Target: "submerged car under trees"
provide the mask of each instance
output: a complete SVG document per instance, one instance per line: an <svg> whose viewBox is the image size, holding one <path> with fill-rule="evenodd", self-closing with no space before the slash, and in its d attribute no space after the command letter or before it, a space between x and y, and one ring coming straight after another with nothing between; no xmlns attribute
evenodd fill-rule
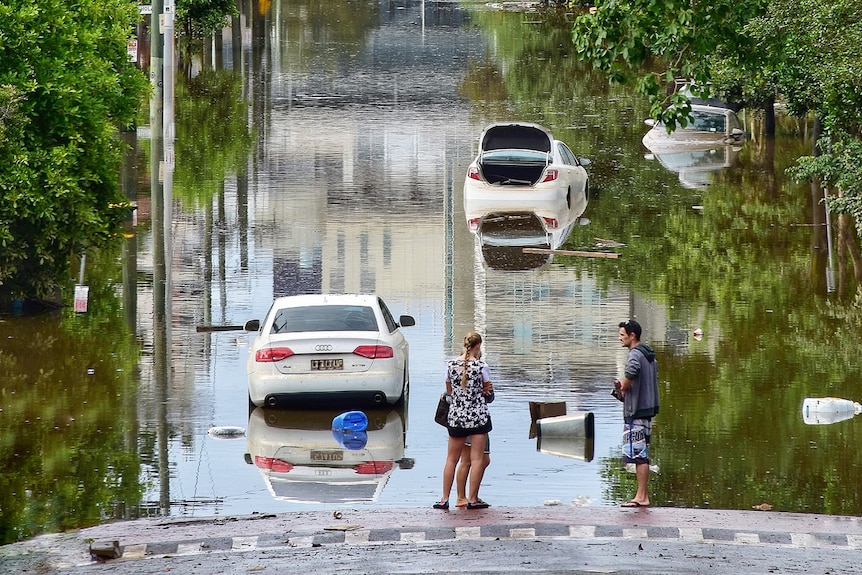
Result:
<svg viewBox="0 0 862 575"><path fill-rule="evenodd" d="M743 126L735 111L726 106L714 105L691 104L691 119L684 125L677 125L673 131L668 132L666 125L653 119L646 119L644 123L652 128L643 135L642 143L649 151L646 159L656 159L669 170L679 173L680 182L685 188L696 189L707 187L710 183L712 173L733 165L737 153L741 148L746 138Z"/></svg>

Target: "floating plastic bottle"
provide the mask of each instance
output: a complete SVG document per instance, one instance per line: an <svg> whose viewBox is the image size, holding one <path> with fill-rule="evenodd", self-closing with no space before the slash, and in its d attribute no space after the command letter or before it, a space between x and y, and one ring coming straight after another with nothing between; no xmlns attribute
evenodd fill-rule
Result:
<svg viewBox="0 0 862 575"><path fill-rule="evenodd" d="M812 425L819 425L830 424L853 418L856 415L862 413L862 404L850 400L832 397L825 397L823 398L806 398L803 403L802 408L803 421L807 424Z"/></svg>

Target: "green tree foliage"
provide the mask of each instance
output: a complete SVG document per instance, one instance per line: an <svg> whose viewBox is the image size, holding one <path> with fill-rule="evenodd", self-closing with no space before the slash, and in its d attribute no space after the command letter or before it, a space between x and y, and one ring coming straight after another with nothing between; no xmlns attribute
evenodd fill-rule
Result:
<svg viewBox="0 0 862 575"><path fill-rule="evenodd" d="M739 32L750 19L762 13L765 7L765 0L722 0L706 3L695 3L690 0L670 0L659 2L648 0L611 0L597 3L597 10L576 19L573 29L575 45L579 58L590 62L617 83L636 83L637 92L649 99L652 117L663 120L670 128L687 118L688 102L682 95L669 93L667 89L678 78L690 79L700 86L706 86L711 81L710 64L719 52L731 54L750 53L751 41Z"/></svg>
<svg viewBox="0 0 862 575"><path fill-rule="evenodd" d="M244 164L253 144L253 138L248 126L246 101L242 98L242 78L229 71L219 71L205 70L193 78L179 78L177 88L176 122L177 140L176 145L177 167L175 174L174 195L189 207L205 205L221 192L226 177L237 172Z"/></svg>
<svg viewBox="0 0 862 575"><path fill-rule="evenodd" d="M211 35L220 30L227 24L228 18L239 14L234 0L176 0L176 15L182 31L188 38L199 38Z"/></svg>
<svg viewBox="0 0 862 575"><path fill-rule="evenodd" d="M799 115L812 111L823 121L827 131L836 129L852 133L858 131L862 118L862 21L862 4L854 0L839 0L827 3L810 0L771 0L765 14L748 22L741 32L755 41L758 52L768 51L779 55L780 59L776 65L777 90L794 114Z"/></svg>
<svg viewBox="0 0 862 575"><path fill-rule="evenodd" d="M862 163L862 149L858 144L862 126L862 5L856 0L821 2L813 0L724 0L699 4L688 0L609 0L598 3L595 12L577 17L572 31L579 57L605 72L614 81L636 83L638 92L649 99L652 116L665 122L670 129L687 120L689 102L684 95L666 90L675 78L685 78L705 87L713 83L725 93L734 92L752 103L770 103L774 97L781 97L790 112L799 115L812 113L823 122L826 138L820 149L826 157L804 160L793 173L799 178L821 178L837 186L840 199L831 200L831 210L857 215L862 213L862 201L854 167ZM851 168L849 175L838 179L839 170ZM857 227L862 232L862 223L857 217Z"/></svg>
<svg viewBox="0 0 862 575"><path fill-rule="evenodd" d="M139 18L136 4L125 0L83 0L73 3L56 0L7 0L0 4L0 99L0 260L0 290L15 295L44 295L52 292L68 275L68 257L113 238L129 207L119 191L117 174L121 156L120 144L115 135L118 127L132 122L147 85L146 77L130 62L126 49L133 23Z"/></svg>
<svg viewBox="0 0 862 575"><path fill-rule="evenodd" d="M802 157L789 173L799 179L818 179L835 195L829 199L830 211L853 215L858 232L862 233L862 130L862 4L853 0L842 0L825 4L804 0L799 2L778 2L770 13L771 17L759 30L766 29L766 34L778 29L789 38L787 65L782 84L782 92L788 95L788 103L797 114L812 110L822 122L826 137L818 142L819 155Z"/></svg>

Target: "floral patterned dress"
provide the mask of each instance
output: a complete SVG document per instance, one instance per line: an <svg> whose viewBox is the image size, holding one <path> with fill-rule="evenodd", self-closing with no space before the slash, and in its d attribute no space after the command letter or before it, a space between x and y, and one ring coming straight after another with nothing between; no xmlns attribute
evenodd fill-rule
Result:
<svg viewBox="0 0 862 575"><path fill-rule="evenodd" d="M447 381L451 383L452 394L448 418L449 435L460 437L491 431L491 418L483 392L483 385L487 378L487 364L481 360L470 360L466 362L467 376L466 388L461 385L465 361L461 359L455 359L447 362Z"/></svg>

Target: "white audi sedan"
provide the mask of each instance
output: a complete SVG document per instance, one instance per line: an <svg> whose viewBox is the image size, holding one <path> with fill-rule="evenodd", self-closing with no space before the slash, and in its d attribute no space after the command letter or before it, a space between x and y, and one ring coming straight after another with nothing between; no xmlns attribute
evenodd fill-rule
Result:
<svg viewBox="0 0 862 575"><path fill-rule="evenodd" d="M474 233L481 226L482 218L491 214L520 213L532 213L541 219L549 233L576 220L585 210L589 194L588 175L584 167L590 164L589 159L576 157L565 143L555 139L549 130L537 124L518 122L499 122L487 126L480 136L478 154L468 168L463 189L463 204L468 225Z"/></svg>
<svg viewBox="0 0 862 575"><path fill-rule="evenodd" d="M409 391L409 345L399 328L415 325L414 317L402 314L397 322L381 298L375 295L363 294L313 294L276 298L263 321L251 320L245 324L245 330L258 332L251 346L247 362L249 402L257 406L278 406L291 398L310 399L355 399L381 405L403 403Z"/></svg>

